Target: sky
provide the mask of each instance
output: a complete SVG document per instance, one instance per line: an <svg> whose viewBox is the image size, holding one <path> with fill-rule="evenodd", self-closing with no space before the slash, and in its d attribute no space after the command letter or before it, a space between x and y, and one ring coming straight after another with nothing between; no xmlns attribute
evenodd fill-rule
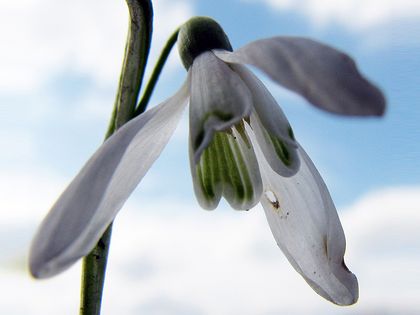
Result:
<svg viewBox="0 0 420 315"><path fill-rule="evenodd" d="M346 263L359 279L360 298L358 303L350 307L338 307L319 297L292 268L276 245L260 206L246 212L233 211L224 201L215 211L202 211L194 197L187 156L188 118L185 114L169 144L117 217L114 227L102 314L258 314L411 315L420 313L420 205L420 127L420 76L420 0L227 0L221 1L155 0L154 36L149 67L153 65L163 44L176 27L195 15L211 16L223 26L235 49L253 40L280 35L304 36L326 43L350 54L356 61L361 71L385 92L388 107L384 118L347 118L325 113L307 104L305 100L281 88L257 71L286 114L300 143L306 149L325 180L337 207L347 238ZM78 314L80 263L52 279L37 281L29 276L26 260L31 239L38 225L61 192L103 140L116 91L127 29L127 11L124 1L1 0L0 7L0 143L3 148L0 158L0 314ZM174 48L151 101L153 106L168 98L181 86L186 74Z"/></svg>

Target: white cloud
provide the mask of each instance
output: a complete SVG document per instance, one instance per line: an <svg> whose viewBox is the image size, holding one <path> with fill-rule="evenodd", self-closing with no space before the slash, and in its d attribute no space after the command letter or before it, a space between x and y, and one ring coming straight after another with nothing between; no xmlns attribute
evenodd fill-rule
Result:
<svg viewBox="0 0 420 315"><path fill-rule="evenodd" d="M1 202L2 218L1 222L4 224L9 223L17 224L22 223L26 224L31 223L43 216L58 196L58 195L65 186L65 181L46 169L37 169L32 164L31 168L22 168L18 170L5 167L0 168L0 190L2 194Z"/></svg>
<svg viewBox="0 0 420 315"><path fill-rule="evenodd" d="M419 220L420 187L387 189L370 194L343 211L342 220L348 241L347 264L359 277L361 294L359 303L349 308L340 308L325 301L314 293L288 263L275 244L260 207L245 213L234 211L223 205L215 211L202 211L195 202L188 203L164 198L149 200L141 194L131 199L117 218L114 229L104 301L104 314L136 314L140 312L154 314L306 314L382 314L386 311L412 315L420 311L420 303L416 300L420 293L420 275L418 269L420 258L418 242L420 234L417 224ZM21 261L26 245L15 249L15 255L0 255L0 292L9 298L2 300L0 312L10 314L56 314L64 312L76 313L78 300L79 265L54 279L37 282L30 279L26 274L11 267L13 262ZM0 207L12 209L1 221L8 227L9 242L15 243L19 233L32 221L32 230L63 186L59 179L48 184L49 175L42 181L37 180L38 175L16 177L11 174L2 174L14 179L6 193L9 198L0 200ZM25 306L17 302L24 297ZM7 188L5 179L1 190ZM24 198L19 191L27 193Z"/></svg>
<svg viewBox="0 0 420 315"><path fill-rule="evenodd" d="M420 219L419 203L420 199L420 188L406 188L402 187L379 191L367 196L348 209L343 219L345 223L345 228L348 232L348 247L355 270L359 269L358 275L361 281L362 290L361 303L374 303L380 305L388 301L389 307L414 308L420 309L420 304L417 299L420 294L420 271L418 267L420 263L420 233L418 226Z"/></svg>
<svg viewBox="0 0 420 315"><path fill-rule="evenodd" d="M34 137L30 134L26 133L21 130L18 130L13 133L13 137L10 133L0 129L0 143L1 147L6 148L2 153L2 160L4 163L12 161L16 162L16 161L33 157L36 153L36 149L34 145Z"/></svg>
<svg viewBox="0 0 420 315"><path fill-rule="evenodd" d="M2 25L0 32L0 39L2 46L0 53L0 91L28 91L33 90L42 85L52 75L69 69L83 73L89 73L98 84L115 85L118 78L124 50L124 44L127 30L128 16L127 9L124 1L99 0L89 1L78 0L74 1L33 0L19 1L6 0L1 2L0 18ZM188 0L173 1L163 0L158 2L155 7L155 41L159 47L173 29L192 15L192 8Z"/></svg>
<svg viewBox="0 0 420 315"><path fill-rule="evenodd" d="M331 23L342 25L352 30L362 31L363 30L399 20L420 18L420 2L413 0L317 0L246 0L249 1L255 1L264 2L276 9L281 10L295 10L301 12L318 25L323 25Z"/></svg>
<svg viewBox="0 0 420 315"><path fill-rule="evenodd" d="M0 276L2 280L0 284L0 291L2 295L2 302L0 308L2 314L24 315L29 314L33 315L52 314L78 314L78 295L73 293L79 289L79 285L77 280L79 277L77 267L59 277L45 281L36 281L20 271L12 270L5 270L0 268ZM51 295L55 293L54 297Z"/></svg>

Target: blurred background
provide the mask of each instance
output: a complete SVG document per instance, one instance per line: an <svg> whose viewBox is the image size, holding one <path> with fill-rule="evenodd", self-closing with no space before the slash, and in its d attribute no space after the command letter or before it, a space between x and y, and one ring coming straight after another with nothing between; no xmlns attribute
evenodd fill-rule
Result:
<svg viewBox="0 0 420 315"><path fill-rule="evenodd" d="M235 48L257 39L278 35L296 35L314 38L347 52L355 59L364 74L383 89L389 102L385 117L363 119L338 117L313 108L301 98L279 87L258 72L289 118L297 138L306 149L326 181L338 209L347 238L346 264L359 277L360 301L352 307L338 307L317 296L289 264L272 237L260 206L248 212L238 212L230 209L223 201L215 211L207 212L198 206L193 193L187 156L188 121L185 115L170 143L116 219L104 296L103 314L251 314L286 314L405 315L420 314L420 127L420 77L420 0L227 0L221 1L155 0L154 40L149 66L153 65L162 46L175 27L197 14L214 17L224 28ZM123 54L127 25L127 12L124 0L20 0L0 0L0 116L0 192L0 314L78 314L80 263L53 279L36 281L29 276L26 260L30 241L38 225L60 193L102 141L113 104ZM175 49L162 75L151 103L155 105L167 98L179 88L186 76Z"/></svg>

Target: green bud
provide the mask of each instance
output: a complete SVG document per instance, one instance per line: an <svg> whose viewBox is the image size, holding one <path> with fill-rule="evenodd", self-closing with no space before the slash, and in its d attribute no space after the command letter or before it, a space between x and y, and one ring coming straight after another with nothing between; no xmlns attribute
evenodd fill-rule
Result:
<svg viewBox="0 0 420 315"><path fill-rule="evenodd" d="M181 59L187 71L197 56L204 52L214 49L222 49L232 51L232 47L227 36L219 24L209 17L193 17L181 27L178 37L178 48Z"/></svg>

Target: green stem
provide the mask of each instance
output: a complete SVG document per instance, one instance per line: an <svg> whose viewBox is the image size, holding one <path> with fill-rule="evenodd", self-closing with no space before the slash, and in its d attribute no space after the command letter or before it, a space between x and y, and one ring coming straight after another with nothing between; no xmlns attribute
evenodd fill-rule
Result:
<svg viewBox="0 0 420 315"><path fill-rule="evenodd" d="M83 259L82 276L81 304L80 309L80 314L100 314L101 309L102 295L107 263L107 259L109 250L112 231L112 223L107 229L97 244L97 246Z"/></svg>
<svg viewBox="0 0 420 315"><path fill-rule="evenodd" d="M135 116L136 116L144 112L146 108L151 96L158 79L165 63L175 43L176 43L179 31L179 27L170 37L165 45L153 70L152 74L148 83L145 88L144 92L138 106L135 111Z"/></svg>
<svg viewBox="0 0 420 315"><path fill-rule="evenodd" d="M130 23L128 32L124 57L114 108L106 137L107 138L117 129L134 117L134 112L141 87L151 44L153 11L152 5L150 0L126 0L129 9Z"/></svg>
<svg viewBox="0 0 420 315"><path fill-rule="evenodd" d="M126 47L122 69L116 98L110 122L105 138L106 139L110 136L120 127L134 117L134 112L142 82L150 48L152 29L152 21L153 15L152 4L150 0L126 0L129 9L130 21ZM95 247L83 260L82 271L80 315L99 315L101 311L102 296L106 271L107 261L110 244L112 227L112 222Z"/></svg>

